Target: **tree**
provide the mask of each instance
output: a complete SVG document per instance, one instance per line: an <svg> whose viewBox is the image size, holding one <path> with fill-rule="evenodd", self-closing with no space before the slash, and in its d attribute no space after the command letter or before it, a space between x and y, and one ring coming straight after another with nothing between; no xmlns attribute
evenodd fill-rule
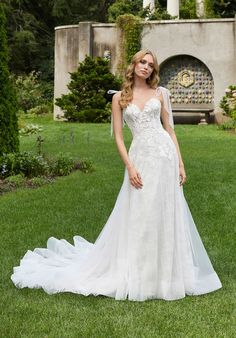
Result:
<svg viewBox="0 0 236 338"><path fill-rule="evenodd" d="M108 90L111 89L119 89L121 82L109 71L109 62L105 59L98 57L94 59L88 56L87 56L84 61L79 64L77 71L71 74L71 81L68 86L70 93L62 95L62 97L56 99L56 104L65 112L65 116L69 121L90 122L107 122L110 117L110 113L106 108L107 101L105 97Z"/></svg>
<svg viewBox="0 0 236 338"><path fill-rule="evenodd" d="M77 24L81 21L95 21L102 22L107 21L107 12L108 8L115 0L89 0L85 1L79 0L39 0L35 1L27 0L0 0L4 7L7 19L7 27L9 39L10 59L10 67L13 72L17 74L28 73L34 70L41 73L41 78L47 81L53 81L54 37L54 30L55 26Z"/></svg>
<svg viewBox="0 0 236 338"><path fill-rule="evenodd" d="M14 152L18 151L19 146L18 131L17 118L16 114L17 110L17 102L15 93L13 85L11 80L9 71L8 66L9 56L8 58L7 38L6 34L5 25L6 21L4 11L2 6L0 3L0 154Z"/></svg>

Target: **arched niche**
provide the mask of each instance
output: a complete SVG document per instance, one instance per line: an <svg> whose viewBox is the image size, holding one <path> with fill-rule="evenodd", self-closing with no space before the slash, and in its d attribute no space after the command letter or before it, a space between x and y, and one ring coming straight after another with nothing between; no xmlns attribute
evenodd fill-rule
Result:
<svg viewBox="0 0 236 338"><path fill-rule="evenodd" d="M189 109L214 109L214 83L212 75L209 69L202 61L195 57L190 55L176 55L162 62L160 66L160 76L161 80L160 85L168 88L171 93L171 101L174 109L181 109L181 106L184 110Z"/></svg>

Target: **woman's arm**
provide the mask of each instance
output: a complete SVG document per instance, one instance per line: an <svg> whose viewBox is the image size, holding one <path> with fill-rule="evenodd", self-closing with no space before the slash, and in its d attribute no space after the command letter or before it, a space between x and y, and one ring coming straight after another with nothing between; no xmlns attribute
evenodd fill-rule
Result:
<svg viewBox="0 0 236 338"><path fill-rule="evenodd" d="M177 138L175 133L172 127L170 126L169 121L169 117L168 113L164 107L163 103L162 101L161 117L164 129L168 132L174 143L175 144L178 155L179 161L179 168L180 180L180 184L182 185L185 183L186 179L186 175L184 167L184 165L181 154Z"/></svg>
<svg viewBox="0 0 236 338"><path fill-rule="evenodd" d="M121 108L119 104L120 96L121 92L118 92L113 96L112 103L113 126L113 127L116 144L120 155L128 171L130 182L135 188L142 188L142 182L140 174L137 171L130 160L124 143L123 134L123 123L122 112Z"/></svg>

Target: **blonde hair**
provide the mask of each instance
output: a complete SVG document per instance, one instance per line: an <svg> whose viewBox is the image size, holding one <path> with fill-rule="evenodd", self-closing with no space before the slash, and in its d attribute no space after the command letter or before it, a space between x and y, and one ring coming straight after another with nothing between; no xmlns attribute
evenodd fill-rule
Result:
<svg viewBox="0 0 236 338"><path fill-rule="evenodd" d="M157 88L159 81L159 68L157 60L155 55L149 50L143 49L145 50L141 50L134 55L129 66L127 68L125 75L125 80L122 87L121 96L119 103L122 109L126 107L127 107L128 103L132 101L133 97L134 74L134 70L137 63L141 61L145 55L150 54L153 58L153 64L154 66L153 71L149 78L145 80L149 86L154 89Z"/></svg>

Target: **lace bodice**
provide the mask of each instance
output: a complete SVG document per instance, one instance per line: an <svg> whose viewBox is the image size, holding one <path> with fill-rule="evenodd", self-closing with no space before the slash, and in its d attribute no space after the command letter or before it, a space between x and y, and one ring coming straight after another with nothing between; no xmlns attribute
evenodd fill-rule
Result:
<svg viewBox="0 0 236 338"><path fill-rule="evenodd" d="M155 133L158 131L162 131L164 130L161 123L160 117L161 107L161 103L158 99L153 97L146 102L142 111L136 104L130 103L123 111L123 117L125 121L130 129L134 138L148 133L149 134Z"/></svg>

